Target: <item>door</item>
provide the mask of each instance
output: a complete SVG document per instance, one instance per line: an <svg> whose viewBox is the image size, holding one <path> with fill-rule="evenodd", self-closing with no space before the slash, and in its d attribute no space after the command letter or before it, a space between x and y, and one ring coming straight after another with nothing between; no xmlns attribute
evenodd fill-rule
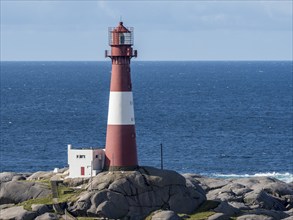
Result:
<svg viewBox="0 0 293 220"><path fill-rule="evenodd" d="M84 176L85 174L85 168L83 167L81 167L81 175Z"/></svg>

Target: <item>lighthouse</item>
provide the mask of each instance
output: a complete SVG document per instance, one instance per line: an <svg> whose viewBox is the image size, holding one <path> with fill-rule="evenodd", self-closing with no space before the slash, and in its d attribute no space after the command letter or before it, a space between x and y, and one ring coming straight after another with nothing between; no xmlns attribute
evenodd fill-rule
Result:
<svg viewBox="0 0 293 220"><path fill-rule="evenodd" d="M112 62L112 66L109 101L108 116L106 137L105 156L105 160L104 169L109 171L126 170L135 170L138 165L136 142L135 121L134 115L133 98L130 68L130 62L132 57L137 57L137 51L132 49L133 41L133 28L125 27L121 21L117 27L110 27L108 32L109 36L109 44L111 47L111 51L105 50L105 57L110 57Z"/></svg>

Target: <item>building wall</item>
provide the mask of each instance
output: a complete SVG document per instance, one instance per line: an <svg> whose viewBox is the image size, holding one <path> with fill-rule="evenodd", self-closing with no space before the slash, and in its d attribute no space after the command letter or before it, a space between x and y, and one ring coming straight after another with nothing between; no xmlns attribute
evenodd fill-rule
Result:
<svg viewBox="0 0 293 220"><path fill-rule="evenodd" d="M102 171L104 162L104 150L102 149L72 149L72 145L68 145L68 158L69 172L69 176L70 178L83 177L89 177L93 176Z"/></svg>

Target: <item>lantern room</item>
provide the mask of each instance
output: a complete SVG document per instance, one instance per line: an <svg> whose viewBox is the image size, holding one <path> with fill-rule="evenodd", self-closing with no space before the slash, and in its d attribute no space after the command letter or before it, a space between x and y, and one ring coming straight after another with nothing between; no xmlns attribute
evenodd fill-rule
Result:
<svg viewBox="0 0 293 220"><path fill-rule="evenodd" d="M111 45L111 50L106 50L105 53L105 57L112 57L110 58L119 57L129 57L127 58L137 57L137 50L133 50L132 46L134 41L133 38L133 27L127 27L127 28L123 26L123 22L119 22L118 26L116 27L110 27L108 33L108 39L110 47ZM113 62L118 62L118 60L114 58Z"/></svg>
<svg viewBox="0 0 293 220"><path fill-rule="evenodd" d="M123 22L119 22L119 25L116 27L110 27L109 30L109 36L108 34L109 40L109 45L112 46L129 45L129 46L133 45L133 27L127 27L127 28L123 26Z"/></svg>

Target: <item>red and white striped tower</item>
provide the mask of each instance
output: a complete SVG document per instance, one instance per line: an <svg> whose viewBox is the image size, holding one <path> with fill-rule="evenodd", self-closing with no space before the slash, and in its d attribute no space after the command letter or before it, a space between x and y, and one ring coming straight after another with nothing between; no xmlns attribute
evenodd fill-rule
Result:
<svg viewBox="0 0 293 220"><path fill-rule="evenodd" d="M132 57L137 57L137 51L132 49L133 41L133 28L128 28L124 27L121 21L118 26L114 28L109 28L109 44L111 47L111 51L105 51L105 57L110 57L112 61L112 67L110 91L108 115L108 119L106 139L105 156L105 170L132 170L136 169L138 165L136 143L135 123L134 116L132 86L130 74L130 61Z"/></svg>

